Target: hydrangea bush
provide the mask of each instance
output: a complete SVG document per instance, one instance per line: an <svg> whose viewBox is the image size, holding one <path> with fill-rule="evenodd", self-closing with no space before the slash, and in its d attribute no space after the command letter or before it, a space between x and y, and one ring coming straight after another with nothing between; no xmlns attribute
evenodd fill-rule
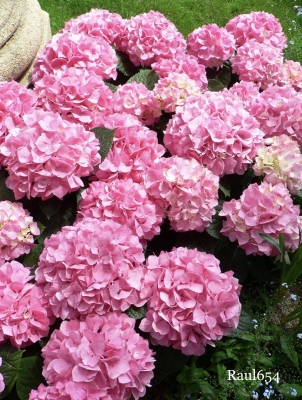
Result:
<svg viewBox="0 0 302 400"><path fill-rule="evenodd" d="M289 336L278 334L279 345L286 358L270 350L271 359L261 353L261 334L255 339L254 331L258 326L253 307L247 310L245 300L255 282L279 284L278 297L301 275L301 244L302 164L301 147L302 67L298 62L284 59L286 37L279 22L273 15L263 12L253 12L235 17L222 28L212 23L195 29L186 40L173 23L160 13L153 11L126 19L109 11L95 9L71 21L47 43L35 62L30 89L15 82L0 83L0 349L0 396L24 400L121 400L158 398L157 388L174 379L164 400L249 398L261 392L261 377L249 385L229 384L219 391L217 387L225 382L227 369L223 361L231 368L270 370L276 365L297 365L302 352ZM291 331L299 339L302 317L299 306L292 316L300 321ZM237 352L251 352L260 351L245 364ZM284 381L275 389L286 395L289 390ZM297 394L302 388L291 381Z"/></svg>

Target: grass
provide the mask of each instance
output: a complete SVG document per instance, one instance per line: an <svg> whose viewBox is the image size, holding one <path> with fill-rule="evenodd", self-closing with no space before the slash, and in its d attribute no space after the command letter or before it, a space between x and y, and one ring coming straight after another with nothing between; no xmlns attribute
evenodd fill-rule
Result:
<svg viewBox="0 0 302 400"><path fill-rule="evenodd" d="M89 11L93 8L107 9L112 12L121 14L125 18L129 18L132 16L152 10L161 12L176 25L179 30L183 33L185 37L196 28L204 24L215 23L223 27L230 19L239 14L254 11L265 11L274 14L279 20L288 39L288 47L285 52L285 58L302 62L302 15L297 15L297 6L302 8L302 0L134 0L130 1L122 0L39 0L41 7L49 13L53 35L64 26L64 22L69 20Z"/></svg>

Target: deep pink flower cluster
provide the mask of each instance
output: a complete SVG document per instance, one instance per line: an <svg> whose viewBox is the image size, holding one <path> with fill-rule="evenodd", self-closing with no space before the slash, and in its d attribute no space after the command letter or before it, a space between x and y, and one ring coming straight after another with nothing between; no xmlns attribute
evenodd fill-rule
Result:
<svg viewBox="0 0 302 400"><path fill-rule="evenodd" d="M268 234L278 241L279 233L284 235L286 249L291 250L296 250L299 245L299 233L302 228L302 220L299 214L300 211L299 206L294 205L287 188L281 183L273 185L267 182L262 182L261 185L252 184L245 189L239 200L232 199L231 201L223 203L223 208L219 215L227 217L220 232L232 241L238 240L238 246L244 249L247 254L273 256L278 254L278 250L258 234L260 233Z"/></svg>
<svg viewBox="0 0 302 400"><path fill-rule="evenodd" d="M96 177L101 180L105 180L110 181L118 178L121 179L130 178L135 182L139 183L143 182L142 174L148 167L152 167L154 163L158 161L165 152L164 147L158 143L157 134L140 123L138 119L133 116L124 113L120 114L114 114L107 118L104 124L106 128L115 130L112 147L104 161L100 164L95 172Z"/></svg>
<svg viewBox="0 0 302 400"><path fill-rule="evenodd" d="M10 130L10 134L6 138L4 144L1 148L1 152L5 157L5 164L9 173L6 183L7 187L13 190L16 199L20 199L24 196L31 197L40 197L45 200L53 196L61 198L66 194L76 190L83 185L81 178L92 173L93 169L101 160L99 153L99 143L93 132L86 131L83 126L65 121L57 114L37 109L23 116L23 122L16 127Z"/></svg>
<svg viewBox="0 0 302 400"><path fill-rule="evenodd" d="M90 184L89 188L81 193L82 199L78 206L78 220L87 217L95 218L100 221L108 219L112 220L122 225L128 226L131 231L141 239L152 240L151 239L156 235L160 233L160 226L163 221L164 215L164 211L154 201L150 200L143 184L135 183L131 178L126 179L117 179L110 182L95 181ZM145 244L145 240L141 243Z"/></svg>
<svg viewBox="0 0 302 400"><path fill-rule="evenodd" d="M300 63L292 60L284 60L284 62L281 69L281 76L280 76L278 84L281 86L285 85L292 86L295 90L300 91L302 90L302 67Z"/></svg>
<svg viewBox="0 0 302 400"><path fill-rule="evenodd" d="M263 43L283 50L286 46L286 37L282 29L282 27L278 19L274 15L264 12L252 12L248 14L241 14L235 17L228 22L225 27L228 32L232 33L236 40L236 46L243 46L246 42L251 40L258 43Z"/></svg>
<svg viewBox="0 0 302 400"><path fill-rule="evenodd" d="M176 348L188 355L202 355L205 351L205 345L214 345L213 341L221 339L222 335L227 335L238 323L241 306L238 298L241 287L231 271L222 273L219 266L219 261L213 255L200 252L195 249L179 248L174 248L170 253L161 252L159 257L149 256L146 264L147 272L141 294L147 300L147 310L146 317L141 321L139 328L145 332L150 332L151 343Z"/></svg>
<svg viewBox="0 0 302 400"><path fill-rule="evenodd" d="M49 341L42 350L44 361L43 374L50 387L55 387L54 391L59 390L64 393L63 386L65 386L66 399L97 400L101 399L116 400L128 400L132 395L135 400L145 395L146 386L150 386L150 382L153 376L154 362L153 354L148 345L148 341L144 339L134 330L135 320L124 314L111 312L103 316L90 314L85 319L77 320L63 321L59 330L55 330L52 334ZM42 387L31 395L30 399L44 399L38 394L49 391Z"/></svg>
<svg viewBox="0 0 302 400"><path fill-rule="evenodd" d="M5 387L4 379L2 374L0 372L0 393L2 393L4 391ZM0 357L0 366L2 366L2 357Z"/></svg>
<svg viewBox="0 0 302 400"><path fill-rule="evenodd" d="M171 72L180 73L184 73L188 75L191 79L195 80L199 87L201 91L207 90L208 82L206 74L205 66L199 63L197 58L195 56L185 53L179 53L174 58L168 59L163 58L159 60L151 65L152 69L157 73L160 78L164 78L168 76Z"/></svg>
<svg viewBox="0 0 302 400"><path fill-rule="evenodd" d="M54 314L63 319L77 318L82 315L94 312L99 314L103 314L111 310L119 310L124 311L132 305L141 306L145 303L138 297L145 271L141 263L144 261L143 249L137 236L125 225L121 225L109 219L102 221L90 218L85 218L74 225L63 227L62 230L45 240L45 245L36 270L36 280L43 288L45 299L49 302Z"/></svg>
<svg viewBox="0 0 302 400"><path fill-rule="evenodd" d="M34 241L34 235L39 235L40 231L36 222L34 222L28 211L24 209L22 204L17 202L13 203L9 201L0 201L0 263L18 258L22 254L28 254L30 250L35 246Z"/></svg>
<svg viewBox="0 0 302 400"><path fill-rule="evenodd" d="M115 43L117 49L128 54L130 59L134 65L139 66L139 65L148 66L162 58L172 58L179 53L185 52L186 48L186 42L183 36L177 29L174 24L170 21L161 13L152 10L147 13L141 14L124 21L123 32L116 38Z"/></svg>
<svg viewBox="0 0 302 400"><path fill-rule="evenodd" d="M198 62L206 67L214 67L219 68L223 63L231 58L235 52L235 37L224 28L222 28L215 24L208 24L196 29L188 35L187 45L188 49L188 54L193 55L198 59Z"/></svg>
<svg viewBox="0 0 302 400"><path fill-rule="evenodd" d="M17 261L10 261L0 266L0 343L5 343L9 340L12 346L17 348L24 347L36 342L41 338L48 335L50 321L48 317L48 307L44 298L43 291L35 285L28 282L34 277L30 275L30 269L25 267Z"/></svg>
<svg viewBox="0 0 302 400"><path fill-rule="evenodd" d="M153 91L148 90L144 84L135 82L131 82L123 85L120 85L115 93L114 92L113 99L114 106L113 108L115 113L125 113L133 115L137 117L140 121L146 125L153 125L159 118L161 114L161 106L160 102L156 97Z"/></svg>
<svg viewBox="0 0 302 400"><path fill-rule="evenodd" d="M177 108L175 114L168 123L164 138L164 143L172 155L177 155L181 157L188 156L195 158L209 169L216 175L222 176L225 174L243 174L256 155L258 148L262 145L263 139L263 133L259 128L259 124L256 119L249 114L244 108L243 103L236 98L224 92L205 92L205 93L187 100L184 105Z"/></svg>
<svg viewBox="0 0 302 400"><path fill-rule="evenodd" d="M264 175L264 180L274 185L281 182L285 184L291 194L298 194L302 186L302 155L298 143L290 138L289 136L282 134L284 135L267 138L265 141L265 146L258 150L258 154L255 159L255 163L253 167L256 176Z"/></svg>
<svg viewBox="0 0 302 400"><path fill-rule="evenodd" d="M219 177L200 164L195 159L191 158L173 156L170 158L164 158L147 171L145 175L145 186L150 197L166 210L166 213L171 223L171 227L176 231L182 231L195 230L201 232L209 225L215 212L215 208L218 203L218 197Z"/></svg>

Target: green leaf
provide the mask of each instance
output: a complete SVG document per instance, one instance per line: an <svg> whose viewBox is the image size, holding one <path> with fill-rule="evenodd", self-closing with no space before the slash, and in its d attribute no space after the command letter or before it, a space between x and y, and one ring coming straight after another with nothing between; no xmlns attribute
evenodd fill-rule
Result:
<svg viewBox="0 0 302 400"><path fill-rule="evenodd" d="M279 386L278 387L278 391L285 396L286 400L288 398L297 398L298 396L302 396L302 386L296 384L286 383ZM295 394L292 394L293 393Z"/></svg>
<svg viewBox="0 0 302 400"><path fill-rule="evenodd" d="M139 307L131 306L130 308L125 311L125 312L128 316L137 320L144 318L146 313L146 308L145 306Z"/></svg>
<svg viewBox="0 0 302 400"><path fill-rule="evenodd" d="M106 84L106 87L107 85L114 94L117 90L117 86L116 86L113 84L106 81L103 82Z"/></svg>
<svg viewBox="0 0 302 400"><path fill-rule="evenodd" d="M224 187L220 184L219 187L220 191L221 190L225 197L230 197L231 191L232 190L229 190Z"/></svg>
<svg viewBox="0 0 302 400"><path fill-rule="evenodd" d="M57 198L58 197L53 196L53 197L47 200L42 201L44 200L39 199L39 206L44 215L46 216L48 220L53 216L59 212L61 207L62 201Z"/></svg>
<svg viewBox="0 0 302 400"><path fill-rule="evenodd" d="M295 253L293 258L289 266L288 265L286 269L284 269L283 278L283 282L281 283L285 282L289 284L294 283L298 277L302 274L302 270L301 266L302 262L302 246L301 244Z"/></svg>
<svg viewBox="0 0 302 400"><path fill-rule="evenodd" d="M101 156L101 161L102 163L110 151L113 141L113 139L115 130L108 129L104 127L98 127L91 130L91 131L95 133L95 135L99 141L100 143L100 149L99 153Z"/></svg>
<svg viewBox="0 0 302 400"><path fill-rule="evenodd" d="M281 347L283 351L287 356L295 365L299 370L299 364L298 355L292 343L291 342L291 338L287 336L282 336L281 335L280 340Z"/></svg>
<svg viewBox="0 0 302 400"><path fill-rule="evenodd" d="M259 235L269 243L273 245L273 246L279 250L279 251L281 255L281 249L278 241L274 238L267 234L259 233Z"/></svg>
<svg viewBox="0 0 302 400"><path fill-rule="evenodd" d="M136 67L131 61L129 57L126 53L120 51L116 51L116 55L118 59L118 62L117 69L125 75L125 76L130 77L137 73L139 69L139 67Z"/></svg>
<svg viewBox="0 0 302 400"><path fill-rule="evenodd" d="M23 266L32 267L38 264L39 258L43 250L44 246L44 244L42 243L40 243L30 250L29 254L25 255L22 261Z"/></svg>
<svg viewBox="0 0 302 400"><path fill-rule="evenodd" d="M127 82L128 83L135 82L144 84L149 90L153 90L155 85L158 81L158 76L155 71L148 69L141 69L138 73L131 77Z"/></svg>
<svg viewBox="0 0 302 400"><path fill-rule="evenodd" d="M257 362L263 365L270 367L274 366L273 365L272 359L271 359L268 357L262 355L258 355L260 356L257 356Z"/></svg>
<svg viewBox="0 0 302 400"><path fill-rule="evenodd" d="M196 382L201 379L202 381L210 376L208 372L201 368L191 367L185 366L181 373L177 376L177 380L182 384L188 384Z"/></svg>
<svg viewBox="0 0 302 400"><path fill-rule="evenodd" d="M227 379L227 369L225 365L218 363L217 365L218 381L220 385L220 386L225 387L229 385L229 381Z"/></svg>
<svg viewBox="0 0 302 400"><path fill-rule="evenodd" d="M241 335L249 332L253 332L255 331L254 327L255 323L253 320L257 318L252 314L250 310L249 310L243 306L241 312L238 325L236 329L232 329L231 333L227 336L232 337L241 337Z"/></svg>
<svg viewBox="0 0 302 400"><path fill-rule="evenodd" d="M43 361L41 357L37 356L31 356L33 357L22 358L20 364L20 370L18 376L17 382L16 383L16 387L17 393L21 400L28 400L30 391L33 389L37 389L40 383L44 382L42 375L42 369Z"/></svg>
<svg viewBox="0 0 302 400"><path fill-rule="evenodd" d="M208 89L211 91L221 91L226 88L227 88L230 83L231 79L231 70L229 66L224 66L223 68L219 69L219 70L215 77L211 79L212 78L208 79Z"/></svg>
<svg viewBox="0 0 302 400"><path fill-rule="evenodd" d="M208 227L206 228L206 232L211 236L217 239L221 239L222 237L221 233L220 232L222 228L222 224L223 218L217 214L212 217L212 221Z"/></svg>
<svg viewBox="0 0 302 400"><path fill-rule="evenodd" d="M199 387L205 399L210 400L217 400L218 396L218 391L211 386L208 382L202 381L198 381Z"/></svg>
<svg viewBox="0 0 302 400"><path fill-rule="evenodd" d="M5 182L7 178L7 171L6 173L5 169L1 169L0 172L0 201L4 201L7 200L12 202L16 202L13 191L6 186Z"/></svg>
<svg viewBox="0 0 302 400"><path fill-rule="evenodd" d="M0 399L6 397L11 391L17 379L20 368L21 357L25 350L20 350L13 348L10 345L0 346L0 357L2 357L2 365L0 368L0 372L3 375L5 384L5 389L0 395Z"/></svg>

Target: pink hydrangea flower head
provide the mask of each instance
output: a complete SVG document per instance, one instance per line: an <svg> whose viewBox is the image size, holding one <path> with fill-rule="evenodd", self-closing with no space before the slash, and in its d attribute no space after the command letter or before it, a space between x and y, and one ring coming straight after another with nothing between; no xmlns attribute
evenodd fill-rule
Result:
<svg viewBox="0 0 302 400"><path fill-rule="evenodd" d="M223 63L231 58L236 50L235 43L235 39L232 34L228 32L225 28L222 28L215 24L209 24L198 28L188 35L188 54L193 55L198 59L198 62L206 67L214 67L219 68Z"/></svg>
<svg viewBox="0 0 302 400"><path fill-rule="evenodd" d="M181 73L171 72L167 77L158 79L160 80L155 85L153 91L155 98L159 100L161 109L168 113L174 112L177 106L182 105L190 97L198 96L201 92L199 87L195 80L191 79L187 74Z"/></svg>
<svg viewBox="0 0 302 400"><path fill-rule="evenodd" d="M4 201L0 201L0 260L3 262L17 258L23 254L28 254L35 245L34 242L34 235L39 235L40 231L36 222L34 222L28 211L24 209L22 204L18 202Z"/></svg>
<svg viewBox="0 0 302 400"><path fill-rule="evenodd" d="M232 199L230 202L224 202L220 215L227 217L220 232L232 241L238 240L238 246L244 249L247 254L274 256L278 254L278 250L258 234L260 233L267 234L278 240L279 234L284 235L286 249L291 250L296 250L299 245L299 233L302 227L302 221L299 215L299 206L294 206L289 192L283 183L273 185L265 181L260 184L262 185L251 184L242 194L239 200Z"/></svg>
<svg viewBox="0 0 302 400"><path fill-rule="evenodd" d="M0 372L0 393L2 393L4 391L5 387L4 379L2 374ZM0 366L2 366L2 357L0 357Z"/></svg>
<svg viewBox="0 0 302 400"><path fill-rule="evenodd" d="M248 41L242 46L238 48L237 53L231 60L232 71L238 75L240 80L243 81L254 82L260 85L263 90L270 86L277 84L279 80L283 63L283 55L280 49L264 43L259 44L258 42L251 40Z"/></svg>
<svg viewBox="0 0 302 400"><path fill-rule="evenodd" d="M185 53L178 53L175 57L166 59L164 58L160 59L156 62L151 65L152 69L157 73L160 78L166 78L171 72L180 73L184 73L186 74L197 83L201 91L206 91L208 86L208 82L206 74L205 66L199 63L197 58L195 56Z"/></svg>
<svg viewBox="0 0 302 400"><path fill-rule="evenodd" d="M40 197L45 200L53 196L62 199L65 194L76 190L83 186L81 178L90 175L94 168L101 160L99 153L99 142L94 133L86 130L80 125L65 121L57 114L40 110L36 110L23 116L23 123L11 130L1 149L6 158L6 165L9 175L6 181L6 185L13 190L17 200L25 196L29 197Z"/></svg>
<svg viewBox="0 0 302 400"><path fill-rule="evenodd" d="M243 46L247 41L252 40L258 43L263 43L283 50L286 46L286 37L282 29L282 27L279 21L274 15L264 12L252 12L248 14L241 14L235 17L228 22L225 27L228 32L232 33L236 40L236 46Z"/></svg>
<svg viewBox="0 0 302 400"><path fill-rule="evenodd" d="M144 245L146 240L151 240L156 235L160 233L160 226L163 221L164 215L162 208L148 198L148 195L143 184L133 182L131 178L122 180L117 179L110 182L96 181L91 183L88 189L81 193L82 198L78 206L78 215L77 220L87 217L95 218L101 221L103 220L110 219L122 225L128 226L133 233L141 239Z"/></svg>
<svg viewBox="0 0 302 400"><path fill-rule="evenodd" d="M146 386L150 386L150 382L153 376L154 362L153 354L148 345L148 341L144 339L134 330L135 320L122 313L109 312L103 316L92 314L80 320L63 321L59 330L55 330L52 334L49 341L42 350L42 355L44 359L43 375L51 386L55 386L59 381L65 386L65 390L73 399L90 400L104 399L117 400L128 400L132 395L135 400L145 395ZM80 391L82 397L74 397L75 391Z"/></svg>
<svg viewBox="0 0 302 400"><path fill-rule="evenodd" d="M131 178L134 182L143 183L143 173L147 168L152 166L165 152L164 147L158 143L157 133L142 125L136 117L125 113L111 115L111 116L105 119L104 126L109 129L115 129L112 147L106 158L98 167L95 172L96 177L100 180L109 181L117 179L122 179Z"/></svg>
<svg viewBox="0 0 302 400"><path fill-rule="evenodd" d="M54 385L48 386L44 386L44 384L40 384L37 389L37 390L32 389L30 393L29 394L29 400L73 400L74 396L73 399L66 391L65 384L59 381Z"/></svg>
<svg viewBox="0 0 302 400"><path fill-rule="evenodd" d="M81 315L85 315L92 312L103 314L111 310L120 310L124 311L132 305L141 306L145 303L140 299L139 294L145 271L141 263L144 261L143 249L138 237L131 232L127 225L121 225L109 218L103 221L86 217L73 226L63 226L62 230L45 240L45 245L36 270L36 281L43 286L45 298L49 303L55 315L63 319L77 318Z"/></svg>
<svg viewBox="0 0 302 400"><path fill-rule="evenodd" d="M193 157L210 170L216 175L222 176L226 174L243 174L253 160L257 153L257 149L262 145L263 139L263 133L259 128L259 122L246 111L242 102L234 97L224 92L205 92L205 93L187 100L183 106L177 107L176 112L168 123L164 138L164 143L172 155L177 155L181 157L188 156Z"/></svg>
<svg viewBox="0 0 302 400"><path fill-rule="evenodd" d="M43 298L44 294L37 286L28 282L34 277L30 275L30 269L25 267L17 261L13 261L5 263L0 266L0 310L0 344L6 343L9 339L11 345L18 348L27 346L38 341L42 337L47 336L50 323L48 316L47 306Z"/></svg>
<svg viewBox="0 0 302 400"><path fill-rule="evenodd" d="M218 340L229 333L233 327L237 327L241 306L239 299L240 286L232 271L222 273L219 266L219 260L212 255L200 252L195 249L180 248L175 248L169 253L161 252L159 256L149 256L146 264L147 272L144 285L142 289L142 296L148 299L146 317L141 321L139 328L145 332L150 332L150 340L153 344L172 347L180 350L187 355L202 355L205 351L205 345L213 345L213 341Z"/></svg>
<svg viewBox="0 0 302 400"><path fill-rule="evenodd" d="M159 12L151 10L148 13L140 14L125 21L122 33L116 38L115 43L116 49L128 54L130 59L134 65L139 66L139 65L148 66L162 58L172 58L179 53L183 53L186 48L186 42L183 36L171 21L167 20L165 16Z"/></svg>
<svg viewBox="0 0 302 400"><path fill-rule="evenodd" d="M247 109L249 109L248 106L253 98L257 96L259 93L259 85L253 82L242 81L236 83L231 87L228 89L224 89L223 92L228 95L233 96L238 100L242 101L242 102Z"/></svg>
<svg viewBox="0 0 302 400"><path fill-rule="evenodd" d="M302 109L302 93L295 91L293 87L287 86L281 87L275 86L267 88L267 89L252 99L248 111L257 119L260 124L260 128L265 134L265 138L286 134L299 143L300 148L302 148L302 121L301 117Z"/></svg>
<svg viewBox="0 0 302 400"><path fill-rule="evenodd" d="M284 62L281 68L281 75L279 80L278 85L282 86L286 85L287 86L291 86L297 91L301 91L302 89L302 67L300 63L292 60L284 60Z"/></svg>
<svg viewBox="0 0 302 400"><path fill-rule="evenodd" d="M302 155L298 143L290 138L289 136L282 134L284 135L267 138L265 141L265 146L258 150L258 154L255 159L255 163L253 167L256 176L264 175L264 180L274 185L283 181L291 194L298 194L302 186Z"/></svg>
<svg viewBox="0 0 302 400"><path fill-rule="evenodd" d="M115 113L122 113L124 112L136 116L140 121L146 125L153 125L159 118L161 114L161 105L159 100L155 96L153 92L147 89L147 88L144 84L135 82L131 82L131 83L120 85L116 91L113 96L114 108L113 108Z"/></svg>
<svg viewBox="0 0 302 400"><path fill-rule="evenodd" d="M173 230L184 232L190 230L195 230L201 232L209 225L215 212L215 208L218 203L218 197L219 177L203 166L193 158L173 156L170 158L164 158L148 170L145 175L145 185L148 193L151 198L165 209Z"/></svg>

